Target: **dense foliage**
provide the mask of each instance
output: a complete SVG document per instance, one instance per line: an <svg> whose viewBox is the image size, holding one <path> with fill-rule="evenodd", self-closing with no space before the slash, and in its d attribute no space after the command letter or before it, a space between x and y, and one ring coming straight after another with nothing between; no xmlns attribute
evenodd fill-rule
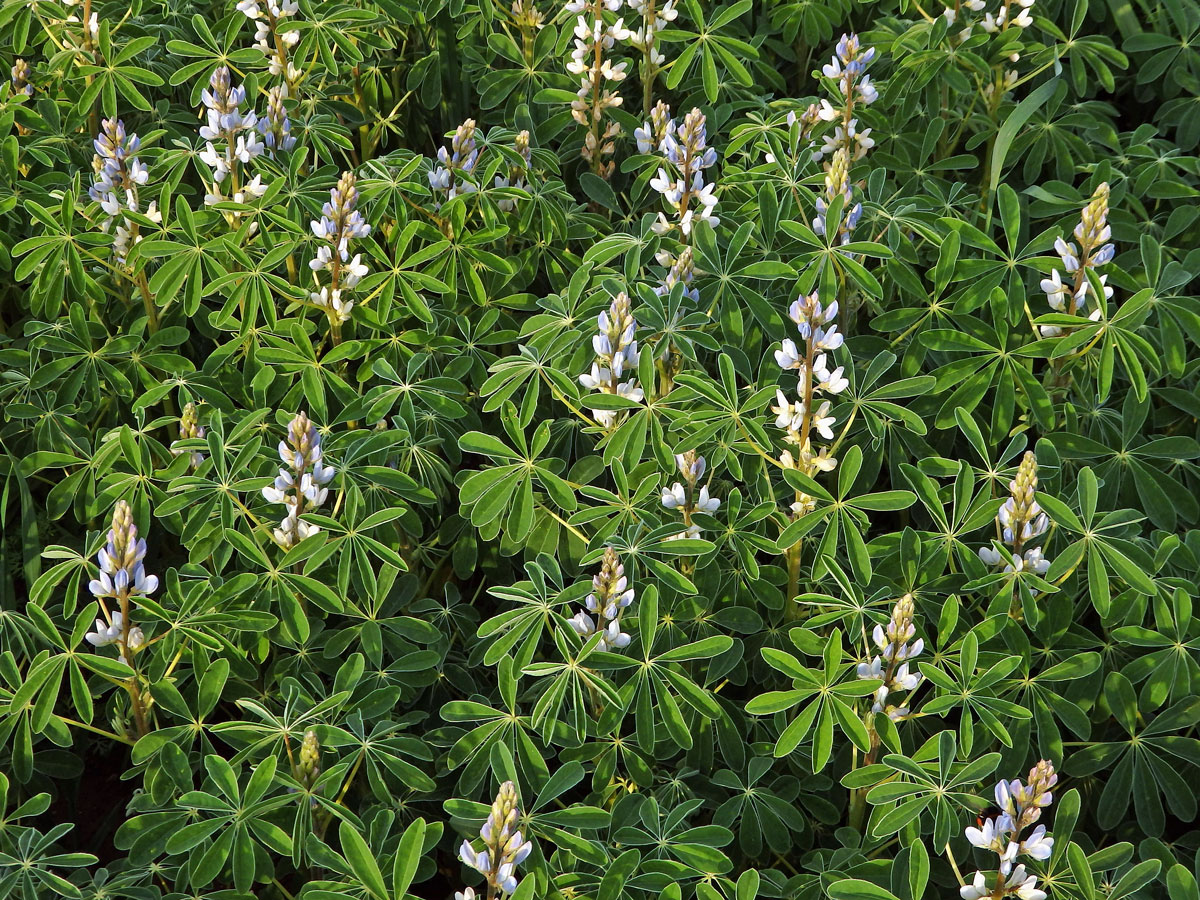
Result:
<svg viewBox="0 0 1200 900"><path fill-rule="evenodd" d="M0 0L0 219L0 897L394 900L428 898L971 900L1199 899L1200 629L1192 613L1200 568L1200 246L1200 10L1192 0L717 0L25 0Z"/></svg>

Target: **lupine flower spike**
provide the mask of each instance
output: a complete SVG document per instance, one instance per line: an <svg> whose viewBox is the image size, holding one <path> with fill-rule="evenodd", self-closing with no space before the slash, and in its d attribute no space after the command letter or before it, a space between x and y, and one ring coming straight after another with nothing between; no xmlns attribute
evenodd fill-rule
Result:
<svg viewBox="0 0 1200 900"><path fill-rule="evenodd" d="M99 203L107 218L100 226L105 232L116 223L113 248L118 263L125 264L129 249L140 240L139 225L121 214L125 211L143 214L154 222L161 222L162 216L153 200L144 212L140 207L139 188L148 181L148 170L139 158L140 141L136 134L127 134L124 124L120 119L104 119L100 133L94 141L95 155L93 161L94 181L89 190L90 197Z"/></svg>
<svg viewBox="0 0 1200 900"><path fill-rule="evenodd" d="M146 541L139 537L137 528L133 521L132 510L125 501L119 501L115 507L105 547L98 552L99 575L89 583L89 590L98 601L109 623L97 618L95 631L87 633L84 638L96 648L119 643L121 659L129 665L129 656L145 642L142 630L130 622L131 604L138 596L147 596L158 589L158 576L146 574L143 561L147 551ZM107 599L115 600L120 608L110 614L103 601Z"/></svg>
<svg viewBox="0 0 1200 900"><path fill-rule="evenodd" d="M321 218L310 223L315 236L324 242L308 265L317 278L319 289L309 294L312 303L325 310L335 327L349 320L354 303L345 296L369 272L359 253L351 257L349 247L352 240L368 236L371 229L356 207L358 197L355 175L351 172L345 172L330 193L330 200L324 204ZM323 271L329 275L329 284L322 284L320 275Z"/></svg>
<svg viewBox="0 0 1200 900"><path fill-rule="evenodd" d="M1007 782L1003 780L996 785L995 798L999 813L983 822L980 827L967 827L964 834L973 846L997 854L997 870L994 877L977 870L969 883L959 888L962 900L1002 900L1013 895L1021 900L1045 900L1047 894L1038 888L1036 876L1028 873L1020 858L1025 857L1039 861L1046 861L1052 853L1054 839L1048 835L1044 824L1024 833L1041 817L1042 811L1053 802L1052 790L1058 779L1053 767L1048 761L1043 760L1031 769L1025 785L1018 779Z"/></svg>
<svg viewBox="0 0 1200 900"><path fill-rule="evenodd" d="M843 34L837 45L834 57L822 70L825 76L836 80L838 95L835 104L822 98L817 114L822 121L837 123L833 132L825 135L823 146L813 154L818 161L842 148L846 149L850 161L861 159L874 145L870 128L860 129L854 112L857 105L871 105L879 96L866 71L875 56L875 48L863 48L857 35Z"/></svg>
<svg viewBox="0 0 1200 900"><path fill-rule="evenodd" d="M459 858L465 864L486 877L489 888L487 896L492 897L497 891L507 896L516 892L519 882L515 869L531 854L532 841L525 840L517 825L520 814L515 786L509 781L501 785L488 817L480 831L484 848L475 852L470 841L464 840L460 848ZM460 895L472 899L476 894L469 888Z"/></svg>
<svg viewBox="0 0 1200 900"><path fill-rule="evenodd" d="M660 167L656 177L650 180L650 186L661 194L671 214L660 212L653 229L660 235L678 229L684 239L689 237L694 221L707 220L715 227L720 221L715 212L718 200L715 194L715 184L705 181L704 171L717 163L717 151L707 144L706 116L697 108L693 108L679 125L672 120L667 123L658 148L676 174L670 176L665 168Z"/></svg>
<svg viewBox="0 0 1200 900"><path fill-rule="evenodd" d="M1045 533L1049 527L1049 519L1036 500L1037 476L1037 461L1032 451L1027 450L1010 485L1010 496L999 510L997 522L1002 539L1012 553L1013 563L1008 563L999 551L990 546L980 548L978 553L982 561L990 566L1002 566L1003 572L1030 571L1042 576L1049 568L1050 560L1045 557L1041 547L1028 547L1030 543Z"/></svg>
<svg viewBox="0 0 1200 900"><path fill-rule="evenodd" d="M682 515L687 530L675 535L670 539L694 538L699 536L701 529L699 525L692 521L692 516L698 512L713 514L720 506L720 500L710 494L708 485L699 484L707 469L706 459L691 450L675 456L676 466L683 481L678 481L668 488L664 487L661 497L662 504L666 509L678 510Z"/></svg>
<svg viewBox="0 0 1200 900"><path fill-rule="evenodd" d="M784 430L786 442L796 448L796 455L786 449L779 457L784 468L796 469L810 476L833 470L837 461L826 447L813 451L812 432L826 440L834 440L832 402L821 395L835 396L849 387L843 366L831 366L827 354L843 345L844 338L835 325L838 308L836 300L825 307L820 301L818 291L793 301L788 315L796 325L803 342L802 347L786 338L775 353L776 362L785 370L796 369L799 375L799 398L794 402L779 388L772 411L776 416L775 426ZM812 510L816 502L808 495L798 492L792 507L793 515L800 516Z"/></svg>
<svg viewBox="0 0 1200 900"><path fill-rule="evenodd" d="M861 218L862 204L854 202L852 189L849 180L849 163L848 152L845 147L839 147L833 154L829 167L826 172L824 194L816 200L816 216L812 222L813 230L819 235L823 236L830 232L830 224L827 220L828 209L839 195L843 198L844 203L839 222L835 223L832 230L841 245L849 244L851 233Z"/></svg>
<svg viewBox="0 0 1200 900"><path fill-rule="evenodd" d="M296 14L299 8L296 0L238 0L237 9L256 24L255 45L268 58L270 75L284 78L283 95L288 96L289 90L299 79L302 73L288 59L289 51L299 42L300 32L296 30L283 31L280 27L283 20Z"/></svg>
<svg viewBox="0 0 1200 900"><path fill-rule="evenodd" d="M221 66L214 71L208 88L201 93L206 112L206 120L199 132L206 145L199 158L212 169L211 182L204 202L209 205L229 199L241 203L263 195L267 189L257 174L248 182L242 184L240 165L246 165L264 152L265 146L257 129L258 117L252 109L243 113L240 108L246 100L245 86L233 86L228 66ZM229 198L222 191L227 178L231 184Z"/></svg>
<svg viewBox="0 0 1200 900"><path fill-rule="evenodd" d="M910 670L910 661L923 651L923 639L913 641L916 631L913 619L915 610L912 594L905 594L895 605L887 625L876 625L871 638L879 653L858 665L857 674L860 679L879 679L884 682L875 692L872 712L884 712L896 722L910 715L910 708L887 703L899 693L910 693L919 685L922 676Z"/></svg>
<svg viewBox="0 0 1200 900"><path fill-rule="evenodd" d="M592 340L595 357L590 370L579 376L579 383L587 389L620 396L639 402L644 399L643 389L638 385L636 376L640 355L635 337L637 324L631 313L631 302L627 294L621 292L612 302L607 310L601 312L597 318L598 330ZM591 410L596 422L606 428L611 428L616 422L617 412L609 410Z"/></svg>
<svg viewBox="0 0 1200 900"><path fill-rule="evenodd" d="M302 513L315 510L323 504L328 494L327 486L337 471L323 462L320 434L304 412L299 412L290 423L286 439L279 444L279 454L283 465L273 485L262 489L263 496L268 502L286 505L287 513L279 527L274 529L274 537L281 547L287 549L319 531L319 526L300 520Z"/></svg>
<svg viewBox="0 0 1200 900"><path fill-rule="evenodd" d="M604 20L605 9L614 13L621 8L623 0L568 0L565 10L577 15L574 30L574 48L566 68L569 73L579 78L580 86L571 105L572 118L587 129L581 155L595 173L607 179L611 174L615 163L606 160L615 150L615 139L622 133L619 124L614 121L605 122L605 110L622 105L622 97L609 89L609 83L616 85L626 78L627 61L614 64L605 56L616 44L630 36L620 17L611 25Z"/></svg>
<svg viewBox="0 0 1200 900"><path fill-rule="evenodd" d="M181 413L179 426L180 440L204 438L206 432L205 428L198 423L197 409L194 403L188 402ZM189 454L191 467L196 469L205 458L204 454L198 451L191 451ZM171 450L172 454L177 456L187 452L172 445Z"/></svg>
<svg viewBox="0 0 1200 900"><path fill-rule="evenodd" d="M600 571L593 579L593 590L585 600L586 611L579 611L568 623L585 640L598 632L601 634L597 649L608 650L624 649L630 642L630 635L621 630L621 616L635 599L635 590L630 586L618 554L609 546L604 554Z"/></svg>
<svg viewBox="0 0 1200 900"><path fill-rule="evenodd" d="M291 133L291 126L284 100L287 92L285 86L278 86L271 88L268 96L267 115L257 123L264 145L272 159L280 151L291 151L297 140Z"/></svg>
<svg viewBox="0 0 1200 900"><path fill-rule="evenodd" d="M1042 280L1041 286L1052 309L1070 315L1080 314L1086 307L1091 284L1086 273L1111 261L1115 254L1115 246L1110 242L1111 228L1107 222L1110 189L1108 183L1100 183L1072 233L1079 246L1060 237L1055 241L1055 248L1061 258L1067 278L1066 282L1058 269L1053 270L1050 278ZM1043 337L1053 337L1062 334L1061 328L1052 324L1039 327ZM1114 290L1106 285L1107 275L1099 275L1098 279L1104 293L1104 300L1111 298ZM1088 318L1097 322L1102 316L1102 304L1098 300Z"/></svg>
<svg viewBox="0 0 1200 900"><path fill-rule="evenodd" d="M431 188L439 192L445 192L445 200L449 200L461 194L473 193L476 189L475 184L466 177L472 175L478 161L479 154L475 139L476 122L472 119L468 119L456 129L449 152L445 147L439 148L437 156L440 165L432 170L427 177ZM440 202L434 205L440 208Z"/></svg>

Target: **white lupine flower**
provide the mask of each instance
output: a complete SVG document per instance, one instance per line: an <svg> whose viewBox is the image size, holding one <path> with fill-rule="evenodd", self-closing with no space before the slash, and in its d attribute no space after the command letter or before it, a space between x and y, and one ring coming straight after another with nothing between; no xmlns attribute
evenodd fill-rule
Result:
<svg viewBox="0 0 1200 900"><path fill-rule="evenodd" d="M980 871L976 871L970 884L965 885L960 888L960 897L964 900L980 900L985 897L989 897L992 892L991 887L984 873Z"/></svg>
<svg viewBox="0 0 1200 900"><path fill-rule="evenodd" d="M669 509L681 508L687 506L687 500L685 490L681 483L677 482L670 489L664 488L662 492L662 502L663 506Z"/></svg>
<svg viewBox="0 0 1200 900"><path fill-rule="evenodd" d="M337 471L324 463L320 435L304 412L300 412L289 422L287 439L279 443L279 455L286 468L281 468L273 484L262 489L262 495L269 503L285 505L287 512L279 527L273 531L278 543L286 549L320 530L318 526L303 521L299 517L302 513L319 508L328 496L326 486L333 478Z"/></svg>

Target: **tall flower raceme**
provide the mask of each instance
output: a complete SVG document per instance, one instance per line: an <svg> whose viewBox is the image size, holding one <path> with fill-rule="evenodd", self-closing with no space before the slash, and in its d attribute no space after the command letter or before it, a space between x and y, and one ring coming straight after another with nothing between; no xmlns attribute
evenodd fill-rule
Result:
<svg viewBox="0 0 1200 900"><path fill-rule="evenodd" d="M822 121L836 123L833 131L824 135L824 145L813 153L814 159L819 160L833 154L839 149L846 149L850 161L861 159L875 144L870 128L860 128L856 112L856 107L871 105L879 96L866 70L875 57L875 48L863 48L857 34L843 34L837 45L832 61L822 68L824 76L835 80L837 89L836 104L828 99L822 99L817 114Z"/></svg>
<svg viewBox="0 0 1200 900"><path fill-rule="evenodd" d="M255 46L262 51L269 61L269 71L272 76L285 78L284 96L288 96L302 73L289 59L290 50L298 43L301 34L296 30L282 30L284 19L295 16L299 8L296 0L239 0L236 8L255 24Z"/></svg>
<svg viewBox="0 0 1200 900"><path fill-rule="evenodd" d="M923 639L914 639L916 632L914 621L915 605L911 594L906 594L896 602L886 626L877 624L873 630L872 641L877 651L869 660L858 665L857 674L860 679L879 679L883 684L875 691L872 713L884 712L895 722L910 715L909 707L887 702L899 693L911 693L921 682L922 676L910 670L910 662L923 651Z"/></svg>
<svg viewBox="0 0 1200 900"><path fill-rule="evenodd" d="M212 74L209 85L202 93L202 100L206 109L205 122L199 130L200 137L207 143L199 158L212 170L205 201L208 206L229 199L240 203L264 195L266 188L258 174L244 184L242 168L264 152L265 145L257 128L258 118L252 108L244 112L240 109L246 101L245 85L233 86L228 66L219 66ZM223 193L227 185L229 194Z"/></svg>
<svg viewBox="0 0 1200 900"><path fill-rule="evenodd" d="M286 439L279 443L279 455L283 464L273 485L262 489L262 493L267 502L285 505L287 512L279 527L274 529L274 538L280 546L286 549L319 532L319 526L305 522L300 518L303 513L317 510L328 496L328 485L336 473L335 468L324 464L320 434L302 410L289 423Z"/></svg>
<svg viewBox="0 0 1200 900"><path fill-rule="evenodd" d="M139 213L156 222L160 222L162 218L155 202L151 202L145 211L140 209L139 188L148 181L148 170L139 158L140 142L136 134L127 133L123 121L119 119L104 119L100 133L94 141L95 154L93 159L94 181L89 190L90 197L98 203L107 217L100 227L106 231L115 224L113 251L119 263L124 264L130 248L141 239L137 223L122 215L123 211Z"/></svg>
<svg viewBox="0 0 1200 900"><path fill-rule="evenodd" d="M626 39L629 33L620 17L611 25L604 19L605 10L616 13L621 7L624 0L569 0L565 8L568 13L575 14L574 45L566 71L580 79L580 87L571 105L572 118L587 129L581 155L595 173L607 179L615 166L610 158L615 150L615 140L621 133L620 125L614 121L605 122L605 110L622 105L622 97L610 89L609 84L618 84L626 78L627 61L615 63L606 56L618 42Z"/></svg>
<svg viewBox="0 0 1200 900"><path fill-rule="evenodd" d="M359 254L350 255L350 241L369 236L371 229L357 209L358 192L354 172L344 172L330 194L330 200L324 204L321 218L311 221L313 234L323 242L309 265L318 281L319 289L310 293L311 303L325 310L336 330L343 323L349 320L354 303L344 295L354 289L368 271ZM328 274L328 283L321 283L322 272Z"/></svg>
<svg viewBox="0 0 1200 900"><path fill-rule="evenodd" d="M593 588L585 600L585 610L578 611L568 624L585 640L598 632L601 636L597 645L599 650L615 650L627 647L631 639L629 634L622 631L621 618L624 612L635 600L635 591L630 585L619 556L611 546L605 549L600 571L593 578Z"/></svg>
<svg viewBox="0 0 1200 900"><path fill-rule="evenodd" d="M431 188L436 192L444 192L444 199L448 201L459 195L475 192L476 187L469 177L473 174L479 159L479 152L475 138L476 124L474 119L468 119L456 129L451 141L450 149L439 148L437 157L439 165L430 172L428 178ZM436 203L437 208L442 204Z"/></svg>
<svg viewBox="0 0 1200 900"><path fill-rule="evenodd" d="M976 827L966 827L965 836L973 846L996 854L997 864L995 875L976 870L971 882L959 888L962 900L999 900L1014 896L1022 900L1045 900L1047 894L1038 888L1036 875L1028 873L1021 857L1044 862L1052 854L1054 839L1047 832L1045 825L1039 825L1027 832L1053 800L1052 790L1059 779L1051 763L1042 760L1030 770L1026 784L1017 779L999 782L995 789L995 800L999 812Z"/></svg>
<svg viewBox="0 0 1200 900"><path fill-rule="evenodd" d="M692 520L696 512L713 514L720 506L720 499L710 495L708 484L699 484L707 469L706 459L693 451L675 455L676 466L682 479L663 489L661 499L664 508L679 511L683 518L685 529L671 539L692 538L698 537L701 532L700 526Z"/></svg>
<svg viewBox="0 0 1200 900"><path fill-rule="evenodd" d="M641 78L643 89L643 115L650 115L655 80L667 58L658 50L658 34L679 16L674 0L628 0L629 9L642 20L638 27L627 30L626 34L630 44L642 53Z"/></svg>
<svg viewBox="0 0 1200 900"><path fill-rule="evenodd" d="M179 425L179 434L180 440L193 439L200 439L205 436L206 430L198 421L197 409L194 403L188 402L181 413ZM190 464L193 469L198 467L205 458L204 454L198 451L187 451L176 447L172 444L171 453L177 456L188 452Z"/></svg>
<svg viewBox="0 0 1200 900"><path fill-rule="evenodd" d="M789 309L789 316L796 325L802 340L801 346L791 339L784 339L774 357L783 370L796 370L799 376L798 400L790 401L782 389L777 390L777 403L772 409L776 416L775 426L785 431L785 440L796 451L786 450L780 456L781 464L810 476L835 469L836 461L828 447L813 451L813 433L828 441L834 440L833 426L836 422L830 398L845 390L849 383L842 366L831 365L829 354L843 345L844 337L837 329L838 302L822 305L817 291L793 301ZM797 517L814 509L815 499L798 491L791 510Z"/></svg>
<svg viewBox="0 0 1200 900"><path fill-rule="evenodd" d="M488 817L479 833L484 845L480 851L474 850L470 841L464 839L458 856L462 862L486 877L488 886L487 897L494 898L497 893L508 895L515 893L519 884L516 869L532 852L532 842L525 839L518 826L520 811L515 787L510 780L501 785ZM475 897L474 889L469 888L461 894L465 897Z"/></svg>
<svg viewBox="0 0 1200 900"><path fill-rule="evenodd" d="M650 186L661 194L670 211L669 215L661 210L653 229L660 234L666 234L678 229L685 243L696 221L707 220L715 227L720 221L714 212L718 203L713 182L706 182L704 172L717 163L717 151L707 143L706 116L697 108L693 108L678 125L673 119L667 123L658 148L675 174L668 174L667 169L660 166L656 177L650 180Z"/></svg>
<svg viewBox="0 0 1200 900"><path fill-rule="evenodd" d="M1041 547L1030 547L1030 543L1046 533L1049 527L1049 519L1036 500L1038 465L1033 451L1026 451L1014 478L1010 483L1010 495L1000 509L996 521L1003 542L1012 554L1011 564L995 547L979 548L978 554L982 561L990 566L1001 567L1004 572L1031 571L1039 575L1044 574L1051 566Z"/></svg>
<svg viewBox="0 0 1200 900"><path fill-rule="evenodd" d="M280 152L290 151L295 145L297 139L291 133L291 124L285 104L286 90L285 86L275 86L268 93L267 114L258 121L258 129L268 155L273 158Z"/></svg>
<svg viewBox="0 0 1200 900"><path fill-rule="evenodd" d="M1055 241L1055 249L1059 255L1066 273L1067 281L1057 268L1053 270L1051 276L1040 283L1051 309L1073 316L1086 309L1091 285L1087 272L1112 261L1116 247L1110 242L1111 228L1107 223L1110 187L1107 183L1101 183L1095 190L1072 234L1079 246L1060 237ZM1062 329L1052 324L1039 327L1043 337L1052 337L1062 334ZM1106 285L1107 275L1098 275L1098 280L1103 290L1105 300L1111 298L1114 290ZM1102 316L1102 304L1097 300L1095 307L1088 315L1094 322Z"/></svg>
<svg viewBox="0 0 1200 900"><path fill-rule="evenodd" d="M494 187L499 188L506 188L511 187L524 190L527 186L526 181L532 166L532 152L530 144L530 135L527 130L523 130L517 134L514 143L514 149L523 161L523 166L510 166L506 176L497 174L494 178ZM516 208L516 200L511 197L502 197L497 201L497 205L502 211L511 212Z"/></svg>
<svg viewBox="0 0 1200 900"><path fill-rule="evenodd" d="M135 651L144 644L143 631L131 621L132 604L138 597L152 594L158 587L158 576L146 574L143 562L147 551L146 541L139 537L129 504L120 500L115 507L105 546L98 553L99 574L89 584L89 589L100 605L104 618L96 620L96 630L85 635L86 640L96 648L118 643L121 660L129 664ZM118 609L110 611L104 600L116 601Z"/></svg>
<svg viewBox="0 0 1200 900"><path fill-rule="evenodd" d="M595 357L590 370L579 376L579 383L587 389L623 397L640 403L644 398L644 392L636 377L640 354L636 338L637 323L631 312L631 300L625 292L621 292L597 318L598 332L591 338ZM609 429L616 423L618 412L611 410L594 410L590 410L597 423Z"/></svg>

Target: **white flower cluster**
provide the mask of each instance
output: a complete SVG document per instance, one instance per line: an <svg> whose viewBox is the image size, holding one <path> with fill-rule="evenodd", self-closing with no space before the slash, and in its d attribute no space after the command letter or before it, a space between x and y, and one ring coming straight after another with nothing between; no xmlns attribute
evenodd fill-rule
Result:
<svg viewBox="0 0 1200 900"><path fill-rule="evenodd" d="M460 861L486 877L489 886L488 897L494 897L494 890L511 896L516 891L519 883L515 868L528 857L532 850L532 841L525 840L516 823L520 815L515 788L512 782L502 784L480 833L485 848L476 852L469 841L464 839L459 852ZM455 896L470 900L476 896L471 887Z"/></svg>
<svg viewBox="0 0 1200 900"><path fill-rule="evenodd" d="M718 201L715 192L715 183L705 182L704 171L717 163L717 150L707 145L706 118L698 108L693 108L678 126L673 119L666 122L658 149L676 174L669 175L666 168L660 167L656 177L649 180L650 187L659 192L670 209L670 218L662 211L653 227L656 233L665 234L677 228L685 239L690 235L693 223L698 220L708 220L715 228L721 220L714 214ZM653 121L644 124L639 133L645 135L653 129L657 135L657 124ZM639 148L643 139L639 137Z"/></svg>
<svg viewBox="0 0 1200 900"><path fill-rule="evenodd" d="M275 540L286 549L320 531L319 526L300 520L301 514L319 508L327 498L328 490L326 486L333 478L336 472L334 468L323 463L320 435L304 412L299 412L289 424L287 438L278 445L279 456L284 465L279 471L273 485L262 489L263 497L270 503L286 505L287 513L279 527L274 529Z"/></svg>
<svg viewBox="0 0 1200 900"><path fill-rule="evenodd" d="M883 683L874 694L873 712L885 712L895 722L910 715L909 707L887 704L888 696L899 692L912 692L919 684L923 677L910 670L909 662L923 651L923 639L918 639L909 645L915 635L914 617L915 607L911 594L906 594L896 603L886 627L877 624L873 631L872 640L879 652L868 661L858 664L857 673L860 679L881 679Z"/></svg>
<svg viewBox="0 0 1200 900"><path fill-rule="evenodd" d="M995 13L987 12L984 17L981 26L985 32L992 33L1003 31L1010 27L1021 29L1027 28L1034 23L1030 10L1036 0L1015 0L1015 4L1007 0L1003 0ZM1014 16L1010 15L1010 10L1014 4L1019 12Z"/></svg>
<svg viewBox="0 0 1200 900"><path fill-rule="evenodd" d="M988 566L1001 566L1004 573L1030 571L1042 576L1049 568L1050 560L1045 557L1041 547L1029 547L1028 543L1043 535L1049 529L1049 519L1035 499L1037 484L1037 462L1033 451L1026 451L1014 478L1010 483L1010 495L998 512L997 519L1003 541L1010 550L1013 562L1009 563L999 551L990 546L979 548L978 555Z"/></svg>
<svg viewBox="0 0 1200 900"><path fill-rule="evenodd" d="M98 12L92 11L86 24L86 29L81 29L81 41L77 44L74 39L74 29L67 29L63 34L64 42L74 47L86 50L90 49L98 39L100 30L99 25ZM72 25L80 23L80 18L73 13L69 13L64 19L51 19L51 24L63 24ZM64 6L69 9L79 6L84 0L61 0Z"/></svg>
<svg viewBox="0 0 1200 900"><path fill-rule="evenodd" d="M720 499L710 495L708 484L699 485L700 479L704 476L707 466L705 458L692 451L688 451L682 454L675 454L675 460L682 482L676 482L669 488L664 487L661 497L662 504L665 508L678 511L682 514L686 530L675 535L670 539L695 538L701 534L701 527L691 519L697 512L709 514L716 512L720 505Z"/></svg>
<svg viewBox="0 0 1200 900"><path fill-rule="evenodd" d="M153 200L144 212L140 208L138 189L148 181L148 170L138 157L140 142L137 134L128 134L121 119L104 119L99 136L94 141L95 156L93 160L94 180L88 191L91 198L100 204L107 218L100 227L106 231L115 223L113 252L119 263L124 264L131 246L141 240L138 224L121 215L123 210L142 214L157 223L163 219Z"/></svg>
<svg viewBox="0 0 1200 900"><path fill-rule="evenodd" d="M429 184L434 191L444 192L447 201L461 194L467 194L476 191L476 185L467 176L471 176L478 162L479 153L475 139L476 124L474 119L468 119L456 129L449 152L444 146L438 149L437 158L440 165L431 170L428 176ZM440 208L441 203L437 202L434 207Z"/></svg>
<svg viewBox="0 0 1200 900"><path fill-rule="evenodd" d="M639 402L644 399L644 391L637 381L636 372L640 356L635 336L638 325L631 312L631 301L626 293L621 292L597 318L598 331L592 339L595 358L589 371L579 376L579 383L587 389L624 397ZM611 428L616 422L618 412L610 410L592 410L593 418L605 428Z"/></svg>
<svg viewBox="0 0 1200 900"><path fill-rule="evenodd" d="M1067 283L1058 269L1053 270L1050 278L1041 280L1041 286L1052 309L1072 316L1086 307L1091 285L1086 272L1112 261L1116 249L1110 241L1112 228L1107 224L1109 192L1109 184L1101 183L1096 189L1073 233L1080 247L1060 237L1056 239L1055 246L1068 277L1074 276L1073 282ZM1060 326L1044 325L1039 328L1043 337L1053 337L1062 334ZM1112 297L1113 289L1106 284L1107 275L1100 275L1098 279L1106 300ZM1088 317L1097 322L1102 316L1101 305L1098 301Z"/></svg>
<svg viewBox="0 0 1200 900"><path fill-rule="evenodd" d="M636 15L642 17L643 23L635 30L627 30L626 36L633 47L643 52L653 68L661 66L667 59L657 48L657 34L678 18L678 11L675 6L675 0L668 0L660 6L655 0L628 0L628 6Z"/></svg>
<svg viewBox="0 0 1200 900"><path fill-rule="evenodd" d="M106 619L96 619L95 630L86 634L84 638L96 648L119 643L122 662L129 664L126 652L136 650L144 644L144 635L140 628L125 619L131 600L154 593L158 586L158 576L145 574L143 561L147 551L146 541L139 537L130 506L124 501L119 501L115 507L105 547L98 552L99 575L89 582L89 590L98 601ZM110 614L104 599L114 599L121 607Z"/></svg>
<svg viewBox="0 0 1200 900"><path fill-rule="evenodd" d="M302 73L288 61L288 52L299 41L300 33L296 30L280 31L281 20L295 15L299 8L296 0L239 0L236 8L256 25L255 46L268 57L270 75L277 77L283 76L286 82L284 96L286 96L286 85L294 85Z"/></svg>
<svg viewBox="0 0 1200 900"><path fill-rule="evenodd" d="M202 92L202 99L207 111L205 124L199 129L200 137L207 143L199 158L212 169L211 185L204 200L208 206L227 199L221 190L227 178L231 178L231 199L238 204L262 196L267 189L257 173L251 181L239 186L239 164L248 164L264 152L265 146L258 130L258 118L253 109L242 112L241 107L246 99L245 85L233 86L228 66L221 66L216 69L211 77L209 87Z"/></svg>
<svg viewBox="0 0 1200 900"><path fill-rule="evenodd" d="M359 254L350 257L349 246L351 240L367 237L371 229L357 209L358 192L354 172L345 172L330 193L330 199L323 206L321 219L311 221L311 228L315 236L324 242L308 265L318 280L319 290L310 293L310 300L316 305L326 310L332 321L340 324L349 320L354 303L345 297L345 293L355 288L368 271ZM328 272L329 284L320 284L320 272Z"/></svg>
<svg viewBox="0 0 1200 900"><path fill-rule="evenodd" d="M621 615L635 600L635 592L629 583L619 556L613 548L609 547L605 550L600 571L593 577L593 590L585 599L586 610L582 610L569 620L570 626L585 640L598 632L602 634L597 645L599 650L613 650L626 648L632 638L621 629Z"/></svg>
<svg viewBox="0 0 1200 900"><path fill-rule="evenodd" d="M959 889L963 900L1002 899L1014 895L1021 900L1046 900L1046 893L1038 888L1036 876L1027 872L1025 866L1017 861L1022 855L1038 861L1048 860L1052 852L1054 839L1048 835L1044 825L1039 825L1023 837L1022 833L1040 818L1042 810L1053 802L1051 790L1059 779L1048 761L1042 760L1030 770L1027 785L1016 779L1009 782L1002 780L995 787L995 798L999 813L983 822L982 827L967 827L964 834L973 846L996 854L998 863L997 874L993 878L978 870L970 882Z"/></svg>
<svg viewBox="0 0 1200 900"><path fill-rule="evenodd" d="M820 301L818 291L800 297L789 307L789 316L796 324L803 342L802 349L791 339L784 339L774 357L783 370L797 370L799 398L793 403L782 390L778 390L772 411L776 416L776 427L785 430L785 441L798 449L795 457L788 449L779 456L783 467L796 469L810 476L835 469L836 461L826 447L814 454L812 446L812 431L825 440L834 440L832 401L819 395L837 396L850 385L842 365L830 368L827 354L843 345L844 337L834 324L839 304L835 301L825 308ZM800 515L811 510L815 501L807 495L800 495L792 506L793 514Z"/></svg>
<svg viewBox="0 0 1200 900"><path fill-rule="evenodd" d="M181 413L179 425L179 436L180 440L204 438L207 430L199 424L197 410L194 403L188 402ZM191 468L197 468L205 458L204 454L198 451L188 452ZM178 456L188 451L176 448L173 443L170 450L173 455Z"/></svg>
<svg viewBox="0 0 1200 900"><path fill-rule="evenodd" d="M617 84L626 78L627 60L615 64L606 55L620 41L630 37L621 17L612 24L605 22L604 11L615 12L621 8L623 0L569 0L565 7L567 13L576 14L574 45L566 71L580 79L580 86L571 105L571 113L574 120L588 129L581 154L595 173L605 178L611 175L615 163L604 160L613 154L615 138L621 133L619 124L611 121L604 126L605 110L622 105L622 98L608 87L609 83Z"/></svg>
<svg viewBox="0 0 1200 900"><path fill-rule="evenodd" d="M825 76L836 80L839 94L836 107L829 99L821 99L817 115L822 121L838 123L832 132L824 135L824 145L813 154L814 160L819 160L841 148L845 148L851 160L861 159L875 144L870 128L860 130L854 112L856 104L869 105L878 98L877 90L865 70L875 56L875 48L863 48L857 35L843 34L837 45L832 61L821 69Z"/></svg>

